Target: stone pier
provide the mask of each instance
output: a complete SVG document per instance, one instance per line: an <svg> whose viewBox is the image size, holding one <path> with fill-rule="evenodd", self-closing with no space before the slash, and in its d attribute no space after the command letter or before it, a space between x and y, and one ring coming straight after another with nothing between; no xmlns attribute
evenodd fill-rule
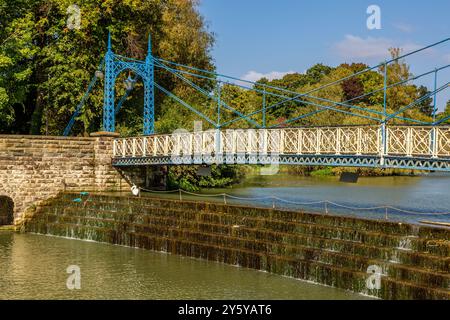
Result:
<svg viewBox="0 0 450 320"><path fill-rule="evenodd" d="M16 223L21 217L25 210L41 201L49 198L64 190L89 191L110 191L129 190L129 179L125 179L122 173L115 170L111 163L112 155L112 140L116 135L109 133L96 133L88 137L25 136L11 135L0 135L0 196L13 203L14 219Z"/></svg>

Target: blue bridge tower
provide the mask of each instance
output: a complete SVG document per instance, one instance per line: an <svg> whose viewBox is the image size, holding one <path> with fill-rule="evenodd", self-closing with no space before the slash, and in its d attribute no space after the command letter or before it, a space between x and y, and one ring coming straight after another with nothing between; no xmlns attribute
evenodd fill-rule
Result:
<svg viewBox="0 0 450 320"><path fill-rule="evenodd" d="M151 38L149 35L147 58L143 61L137 60L118 55L113 52L112 47L111 34L108 35L108 49L105 58L105 72L104 95L103 120L103 130L109 132L115 132L115 84L117 76L125 71L131 71L136 74L138 78L141 78L144 84L144 112L143 116L144 120L143 131L143 135L149 135L154 133L154 62L152 54L152 49Z"/></svg>

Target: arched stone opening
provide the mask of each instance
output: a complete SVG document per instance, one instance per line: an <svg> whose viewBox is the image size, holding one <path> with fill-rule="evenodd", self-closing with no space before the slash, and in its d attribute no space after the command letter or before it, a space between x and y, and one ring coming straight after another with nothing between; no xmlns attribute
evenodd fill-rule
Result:
<svg viewBox="0 0 450 320"><path fill-rule="evenodd" d="M0 226L5 225L12 225L14 222L14 201L9 197L0 195Z"/></svg>

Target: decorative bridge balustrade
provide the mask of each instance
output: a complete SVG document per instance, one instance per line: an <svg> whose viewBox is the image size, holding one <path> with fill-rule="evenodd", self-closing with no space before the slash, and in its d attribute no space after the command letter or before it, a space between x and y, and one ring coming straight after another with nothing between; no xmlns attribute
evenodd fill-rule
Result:
<svg viewBox="0 0 450 320"><path fill-rule="evenodd" d="M214 130L198 132L181 132L168 135L157 135L118 139L114 140L114 153L113 164L117 166L138 165L183 164L281 164L378 167L450 171L450 127L363 126L359 127L329 127L307 128L261 129Z"/></svg>

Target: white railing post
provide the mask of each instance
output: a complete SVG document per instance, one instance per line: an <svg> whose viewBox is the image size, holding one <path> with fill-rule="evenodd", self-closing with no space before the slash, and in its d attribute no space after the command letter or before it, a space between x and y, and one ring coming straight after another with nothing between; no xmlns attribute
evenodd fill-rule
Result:
<svg viewBox="0 0 450 320"><path fill-rule="evenodd" d="M262 153L265 157L268 153L268 131L267 129L263 129L263 144Z"/></svg>
<svg viewBox="0 0 450 320"><path fill-rule="evenodd" d="M247 129L247 144L246 151L248 155L249 153L249 156L252 152L252 131L249 129Z"/></svg>
<svg viewBox="0 0 450 320"><path fill-rule="evenodd" d="M182 138L181 134L177 134L176 137L176 145L174 147L174 151L173 149L172 154L177 155L175 156L180 156L184 153L183 148ZM175 154L174 152L175 150Z"/></svg>
<svg viewBox="0 0 450 320"><path fill-rule="evenodd" d="M142 140L142 147L143 157L146 157L147 153L147 137L143 137Z"/></svg>
<svg viewBox="0 0 450 320"><path fill-rule="evenodd" d="M200 147L201 145L200 152L201 155L205 155L206 151L206 147L205 143L206 141L206 132L202 132L201 135L201 140Z"/></svg>
<svg viewBox="0 0 450 320"><path fill-rule="evenodd" d="M194 155L194 135L195 134L191 133L189 135L189 155Z"/></svg>
<svg viewBox="0 0 450 320"><path fill-rule="evenodd" d="M232 133L232 152L233 156L237 154L237 135L236 130L233 130Z"/></svg>
<svg viewBox="0 0 450 320"><path fill-rule="evenodd" d="M408 128L407 129L406 149L406 156L408 157L412 157L413 145L413 132L411 127L410 127Z"/></svg>
<svg viewBox="0 0 450 320"><path fill-rule="evenodd" d="M358 127L357 130L357 150L356 154L358 155L362 155L362 130L364 130L360 127Z"/></svg>
<svg viewBox="0 0 450 320"><path fill-rule="evenodd" d="M303 129L298 129L298 135L297 148L297 152L299 155L303 154L303 140L302 142L303 136Z"/></svg>
<svg viewBox="0 0 450 320"><path fill-rule="evenodd" d="M380 164L383 165L385 164L385 157L389 152L388 134L388 130L386 126L386 123L383 122L380 128L380 132L378 140L379 142L379 146L378 144L380 155ZM381 138L380 140L380 136L381 134Z"/></svg>
<svg viewBox="0 0 450 320"><path fill-rule="evenodd" d="M159 137L155 136L153 138L153 143L154 147L153 150L153 154L156 158L157 154L158 142L158 138Z"/></svg>
<svg viewBox="0 0 450 320"><path fill-rule="evenodd" d="M320 128L316 128L316 154L319 155L321 154L321 130Z"/></svg>
<svg viewBox="0 0 450 320"><path fill-rule="evenodd" d="M164 141L164 155L167 156L169 155L169 142L170 136L166 135Z"/></svg>
<svg viewBox="0 0 450 320"><path fill-rule="evenodd" d="M216 129L215 132L215 138L214 136L215 142L215 152L216 164L219 164L223 162L222 155L222 146L221 131L220 129Z"/></svg>
<svg viewBox="0 0 450 320"><path fill-rule="evenodd" d="M431 143L432 151L432 158L438 158L439 142L439 131L437 127L433 126L432 131L432 139Z"/></svg>
<svg viewBox="0 0 450 320"><path fill-rule="evenodd" d="M341 130L342 130L341 128L337 128L336 137L336 154L339 155L341 154L341 138L342 134Z"/></svg>
<svg viewBox="0 0 450 320"><path fill-rule="evenodd" d="M280 129L279 136L278 134L279 140L279 150L278 154L284 154L285 148L285 137L286 137L285 133L285 129Z"/></svg>

